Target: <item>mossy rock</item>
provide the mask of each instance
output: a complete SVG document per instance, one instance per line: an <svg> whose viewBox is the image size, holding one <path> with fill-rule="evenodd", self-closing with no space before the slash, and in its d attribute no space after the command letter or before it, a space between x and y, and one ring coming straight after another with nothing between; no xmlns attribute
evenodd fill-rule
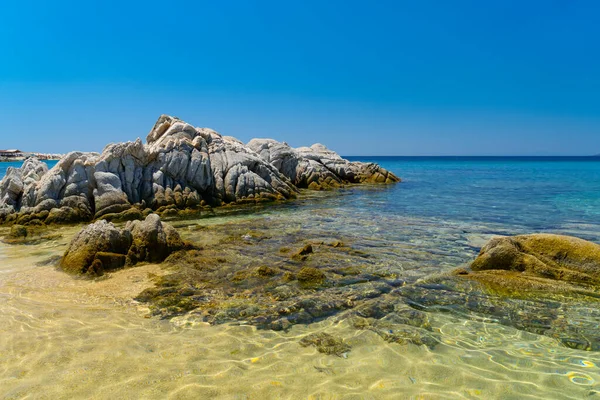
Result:
<svg viewBox="0 0 600 400"><path fill-rule="evenodd" d="M62 234L50 232L44 225L38 226L33 226L13 225L8 235L6 235L1 241L7 244L17 245L21 244L28 245L34 245L46 241L61 238Z"/></svg>
<svg viewBox="0 0 600 400"><path fill-rule="evenodd" d="M129 209L119 213L111 213L102 215L100 218L108 221L115 222L121 222L137 220L141 220L145 218L142 212L137 208L133 207Z"/></svg>
<svg viewBox="0 0 600 400"><path fill-rule="evenodd" d="M274 276L278 274L278 270L275 269L268 266L261 266L255 269L257 270L255 271L258 276L266 278Z"/></svg>
<svg viewBox="0 0 600 400"><path fill-rule="evenodd" d="M351 346L345 343L343 339L337 338L327 333L321 332L311 334L301 339L299 343L302 347L314 346L321 353L329 355L335 355L339 357L346 357L347 353L351 351Z"/></svg>
<svg viewBox="0 0 600 400"><path fill-rule="evenodd" d="M117 229L113 224L104 220L100 220L87 226L76 235L71 242L61 261L61 266L63 270L69 273L76 274L101 275L104 269L102 260L96 258L96 254L100 252L115 254L115 253L124 255L131 245L132 239L130 232Z"/></svg>
<svg viewBox="0 0 600 400"><path fill-rule="evenodd" d="M490 281L498 285L506 284L511 290L518 289L521 285L525 289L540 288L545 285L553 285L552 281L567 282L573 284L600 286L600 245L574 237L548 234L533 234L510 237L495 238L489 241L481 250L479 255L470 267L473 272L461 270L456 274L484 281Z"/></svg>
<svg viewBox="0 0 600 400"><path fill-rule="evenodd" d="M313 248L311 244L307 244L304 246L292 255L292 258L298 260L303 261L307 259L308 255L313 253Z"/></svg>
<svg viewBox="0 0 600 400"><path fill-rule="evenodd" d="M325 274L320 270L314 267L302 267L296 275L296 279L301 283L306 284L317 284L323 282L326 278Z"/></svg>
<svg viewBox="0 0 600 400"><path fill-rule="evenodd" d="M99 260L102 264L102 267L104 271L116 270L125 266L126 258L124 254L115 253L111 252L101 252L103 251L95 253L95 260Z"/></svg>
<svg viewBox="0 0 600 400"><path fill-rule="evenodd" d="M28 231L26 227L21 225L13 225L10 230L10 232L7 237L11 239L13 239L24 238L28 236Z"/></svg>

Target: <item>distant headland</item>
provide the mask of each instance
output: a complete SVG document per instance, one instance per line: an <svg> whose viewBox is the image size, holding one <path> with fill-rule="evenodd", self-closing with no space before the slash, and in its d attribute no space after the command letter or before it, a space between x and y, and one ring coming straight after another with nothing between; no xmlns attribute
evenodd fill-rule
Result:
<svg viewBox="0 0 600 400"><path fill-rule="evenodd" d="M32 152L28 152L22 151L18 149L10 149L6 150L0 150L0 162L15 161L22 161L29 157L35 157L41 160L60 160L63 155L61 154L40 153Z"/></svg>

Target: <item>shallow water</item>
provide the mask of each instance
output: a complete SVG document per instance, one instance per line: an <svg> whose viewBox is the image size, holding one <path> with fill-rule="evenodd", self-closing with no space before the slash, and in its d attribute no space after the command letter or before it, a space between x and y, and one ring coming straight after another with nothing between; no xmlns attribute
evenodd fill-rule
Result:
<svg viewBox="0 0 600 400"><path fill-rule="evenodd" d="M336 316L308 325L296 325L284 333L236 324L209 325L187 315L170 321L148 318L148 307L131 299L151 284L150 275L167 273L160 266L146 265L120 271L98 281L77 280L40 263L62 252L79 227L61 228L62 238L34 246L0 244L0 379L0 398L158 398L313 398L317 399L358 398L540 398L594 398L600 396L598 353L566 348L555 340L468 315L429 312L438 345L433 347L388 343L371 330L357 330L347 319ZM433 159L378 159L381 164L399 174L405 183L391 187L356 187L333 193L308 193L298 201L248 212L218 212L216 217L174 222L187 240L202 240L195 229L196 225L266 231L278 245L287 238L340 238L355 249L369 254L366 265L410 281L422 279L472 261L481 245L493 235L543 231L572 234L600 242L600 163L576 161L471 160ZM346 358L322 354L311 347L301 347L297 341L312 332L326 332L345 339L352 347ZM269 240L240 252L236 259L249 262L270 260Z"/></svg>
<svg viewBox="0 0 600 400"><path fill-rule="evenodd" d="M9 167L18 168L22 165L22 161L2 161L4 162L0 162L0 180L5 175L7 170ZM49 166L47 167L51 168L58 163L58 160L42 160Z"/></svg>

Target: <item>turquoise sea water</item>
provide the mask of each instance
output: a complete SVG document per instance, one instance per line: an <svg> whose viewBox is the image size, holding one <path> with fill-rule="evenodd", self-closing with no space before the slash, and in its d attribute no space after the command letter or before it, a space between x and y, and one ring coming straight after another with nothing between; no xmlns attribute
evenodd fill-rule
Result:
<svg viewBox="0 0 600 400"><path fill-rule="evenodd" d="M571 229L572 225L583 224L593 227L600 227L600 159L587 157L347 157L352 160L375 162L392 171L402 178L403 183L399 185L368 190L356 189L351 196L344 196L344 206L360 209L366 207L377 213L434 218L455 222L494 223L511 229L530 231ZM19 167L22 162L1 162L0 167L0 177L4 177L7 167ZM58 161L47 161L50 168Z"/></svg>
<svg viewBox="0 0 600 400"><path fill-rule="evenodd" d="M9 167L18 168L22 165L23 161L12 161L8 162L0 162L0 179L3 178L6 173L6 172ZM55 160L48 160L43 162L47 163L50 169L51 168L59 161Z"/></svg>
<svg viewBox="0 0 600 400"><path fill-rule="evenodd" d="M586 225L581 234L590 239L600 239L600 158L581 157L348 157L352 160L376 162L399 175L403 180L402 184L353 199L358 208L363 200L383 214L399 214L408 216L438 218L442 220L458 222L493 224L517 231L571 230L578 225Z"/></svg>

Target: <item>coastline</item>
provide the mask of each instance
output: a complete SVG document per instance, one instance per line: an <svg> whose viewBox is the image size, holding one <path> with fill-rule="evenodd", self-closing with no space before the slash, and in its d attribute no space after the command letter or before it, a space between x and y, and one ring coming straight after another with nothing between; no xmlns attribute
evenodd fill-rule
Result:
<svg viewBox="0 0 600 400"><path fill-rule="evenodd" d="M26 155L15 157L4 157L0 156L0 162L22 162L30 158L36 158L42 161L57 161L61 160L64 156L63 154L38 153L37 153L27 153Z"/></svg>

